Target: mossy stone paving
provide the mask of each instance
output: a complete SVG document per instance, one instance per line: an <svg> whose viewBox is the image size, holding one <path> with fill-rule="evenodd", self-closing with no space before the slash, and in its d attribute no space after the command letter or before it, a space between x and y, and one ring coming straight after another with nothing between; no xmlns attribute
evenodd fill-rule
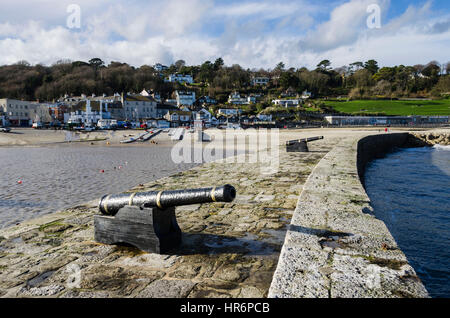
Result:
<svg viewBox="0 0 450 318"><path fill-rule="evenodd" d="M237 188L237 199L231 204L220 203L177 207L177 220L183 232L183 245L168 255L147 254L131 247L107 246L94 242L93 215L99 212L93 203L42 217L5 230L0 231L0 237L5 237L0 242L0 295L6 297L197 297L266 297L278 259L286 231L304 183L313 169L320 160L335 145L335 138L310 144L311 153L288 153L281 146L279 171L271 175L261 175L261 164L214 162L135 188L130 191L164 190L205 187L230 183ZM81 280L77 283L78 272Z"/></svg>

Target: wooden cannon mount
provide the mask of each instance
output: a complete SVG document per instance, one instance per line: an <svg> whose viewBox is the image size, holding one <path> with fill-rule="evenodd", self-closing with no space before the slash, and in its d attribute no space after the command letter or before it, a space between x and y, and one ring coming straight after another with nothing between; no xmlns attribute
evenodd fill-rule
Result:
<svg viewBox="0 0 450 318"><path fill-rule="evenodd" d="M182 233L177 223L175 211L176 206L217 202L232 202L236 195L236 189L229 184L221 187L168 191L133 193L103 196L99 204L99 209L102 214L94 215L94 222L95 240L100 243L112 245L132 245L146 252L164 254L181 245Z"/></svg>
<svg viewBox="0 0 450 318"><path fill-rule="evenodd" d="M308 144L306 143L324 139L324 138L325 137L321 136L319 137L315 137L297 140L293 140L289 141L286 142L286 151L289 152L309 152Z"/></svg>

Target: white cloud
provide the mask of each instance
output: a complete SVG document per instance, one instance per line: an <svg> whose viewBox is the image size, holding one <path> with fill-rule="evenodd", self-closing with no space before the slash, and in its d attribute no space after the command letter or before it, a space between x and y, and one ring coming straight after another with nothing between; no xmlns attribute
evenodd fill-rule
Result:
<svg viewBox="0 0 450 318"><path fill-rule="evenodd" d="M318 12L319 7L313 3L302 0L291 2L260 1L256 2L240 2L229 5L219 6L212 10L212 14L218 16L224 16L232 18L241 18L256 15L261 19L273 19L292 15L299 12L307 13Z"/></svg>
<svg viewBox="0 0 450 318"><path fill-rule="evenodd" d="M300 47L305 50L316 51L325 51L353 43L368 29L366 22L368 17L367 9L370 4L377 4L382 8L387 8L389 2L384 0L352 0L339 6L332 11L328 21L320 25L313 31L309 33L306 39L300 41Z"/></svg>
<svg viewBox="0 0 450 318"><path fill-rule="evenodd" d="M197 64L222 56L228 65L237 63L247 68L272 68L282 60L289 66L303 66L314 67L323 59L330 59L336 67L356 61L362 61L373 58L384 64L411 64L424 63L434 59L446 62L450 44L449 16L435 16L429 1L420 7L410 7L400 16L388 22L383 21L381 29L369 30L365 24L367 17L367 5L376 2L376 0L350 0L328 9L317 5L307 6L307 0L289 2L248 2L214 6L213 0L202 1L198 0L158 2L145 2L134 0L125 5L123 1L112 2L102 0L101 7L86 0L82 0L82 30L71 30L65 27L66 12L64 6L71 1L62 1L55 5L57 13L52 10L52 19L61 22L53 23L38 18L54 1L39 1L35 18L0 20L0 64L9 64L25 59L32 63L52 64L59 59L86 60L97 56L108 62L112 60L126 62L136 66L160 62L168 64L182 58L190 64ZM317 24L315 17L321 9L331 11L327 21ZM217 34L204 28L222 23L224 30ZM377 0L385 13L391 3L386 0ZM31 1L17 0L19 9ZM14 6L9 1L5 8L10 11ZM15 17L20 14L15 11L10 15Z"/></svg>

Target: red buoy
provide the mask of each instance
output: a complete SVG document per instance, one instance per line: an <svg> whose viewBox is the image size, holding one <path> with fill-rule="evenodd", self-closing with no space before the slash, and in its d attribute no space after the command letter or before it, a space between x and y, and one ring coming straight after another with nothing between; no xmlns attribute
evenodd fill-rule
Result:
<svg viewBox="0 0 450 318"><path fill-rule="evenodd" d="M23 183L22 180L18 180L17 182L18 184L22 184Z"/></svg>
<svg viewBox="0 0 450 318"><path fill-rule="evenodd" d="M100 173L104 173L105 171L104 170L100 170Z"/></svg>

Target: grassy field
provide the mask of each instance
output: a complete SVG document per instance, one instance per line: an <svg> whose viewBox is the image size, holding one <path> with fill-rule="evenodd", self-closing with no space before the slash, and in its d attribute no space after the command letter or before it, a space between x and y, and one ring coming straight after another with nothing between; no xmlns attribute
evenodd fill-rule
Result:
<svg viewBox="0 0 450 318"><path fill-rule="evenodd" d="M450 115L450 99L445 99L443 100L406 101L398 100L361 100L345 102L337 101L324 101L325 105L334 108L336 111L351 114L359 114L398 115L400 116L415 115L429 116L434 115Z"/></svg>

